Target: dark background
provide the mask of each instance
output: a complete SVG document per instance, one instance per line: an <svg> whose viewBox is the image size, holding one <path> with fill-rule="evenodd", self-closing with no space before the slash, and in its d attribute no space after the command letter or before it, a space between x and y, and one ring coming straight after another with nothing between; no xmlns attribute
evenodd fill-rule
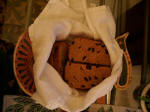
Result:
<svg viewBox="0 0 150 112"><path fill-rule="evenodd" d="M144 19L145 15L145 6L144 1L142 2L131 9L127 11L127 15L126 28L127 26L126 32L127 30L130 34L128 38L127 39L127 43L128 51L129 51L132 62L134 65L141 64L142 64L143 58L142 60L144 49L143 51L144 42L144 38L145 18ZM150 44L149 42L148 51L148 58L150 55ZM150 57L148 60L149 64L150 62ZM150 37L149 40L150 42Z"/></svg>

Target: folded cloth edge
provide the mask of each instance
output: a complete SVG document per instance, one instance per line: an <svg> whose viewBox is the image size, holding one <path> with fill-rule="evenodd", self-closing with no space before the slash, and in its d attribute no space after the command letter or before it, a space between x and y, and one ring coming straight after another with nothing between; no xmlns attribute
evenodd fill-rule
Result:
<svg viewBox="0 0 150 112"><path fill-rule="evenodd" d="M88 106L95 101L96 98L89 97L93 100L91 100L91 101L85 105L83 107L83 105L79 108L73 107L70 106L70 108L64 105L58 104L55 108L58 106L60 106L65 110L74 112L83 110L84 109ZM119 75L113 76L111 77L114 77L113 85L117 79L117 78L120 74L122 69L122 65L121 67L120 65L118 69L117 67L114 71L111 72L115 72ZM31 38L31 39L32 42L35 43L34 39L33 41L32 38L34 37L33 35L35 34L31 35L33 31L32 28L34 29L32 26L31 28L32 24L29 29L29 34ZM100 87L102 86L97 85L99 86L95 86L97 87L91 89L87 94L86 96L90 96L92 95L88 95L91 93L89 92L94 93L90 91L95 91ZM48 41L51 43L52 43L50 48L49 49L47 54L50 53L50 50L53 44L56 39L57 38L53 38L52 42ZM71 26L69 22L66 26L67 29L68 27L68 32L71 30ZM118 58L121 59L122 55L122 51L120 50L116 51L121 53L120 54L119 56L118 54ZM45 57L45 61L43 62L46 62L48 58L49 55L45 55L48 57ZM38 78L36 82L36 78L38 77L35 77L35 82L39 83L37 82L39 81ZM107 81L107 80L110 78L106 79L106 81L104 80L102 83L102 84ZM99 31L99 27L98 27L95 29L93 30L97 30ZM87 102L89 101L85 100L83 101L86 102L82 104L85 104ZM107 90L109 91L113 88L112 87ZM36 33L37 29L34 33L36 34L37 37L38 35ZM98 32L100 33L98 34L102 36L101 32ZM34 73L37 74L42 74L42 72L40 73ZM55 33L54 35L52 31L51 33L52 33L54 37ZM117 62L116 59L114 63ZM119 62L121 60L118 60L118 64ZM54 110L54 107L51 107L51 109L53 108ZM67 33L64 37L68 34L69 33ZM61 28L59 29L63 29L65 28ZM40 43L41 45L41 41L39 41ZM35 44L39 44L38 42ZM118 47L119 47L120 46L115 45ZM116 44L115 42L112 43ZM57 22L59 21L54 21ZM56 32L58 31L57 29ZM45 67L44 65L43 68ZM111 34L110 36L112 36ZM114 39L113 41L115 41ZM120 48L116 48L118 49ZM121 65L121 63L119 64ZM116 71L117 69L117 73ZM96 97L98 97L97 95ZM105 44L105 41L104 42ZM44 43L43 44L44 46ZM115 67L115 64L114 65ZM100 98L100 95L99 96Z"/></svg>

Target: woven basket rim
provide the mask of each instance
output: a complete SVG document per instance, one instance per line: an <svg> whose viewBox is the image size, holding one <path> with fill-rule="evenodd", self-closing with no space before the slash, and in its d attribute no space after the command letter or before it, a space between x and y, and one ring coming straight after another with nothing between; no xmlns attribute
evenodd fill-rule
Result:
<svg viewBox="0 0 150 112"><path fill-rule="evenodd" d="M27 31L29 30L26 30L20 35L14 50L13 59L13 68L15 77L20 87L27 95L31 96L34 94L32 93L31 93L25 89L25 88L21 82L20 81L18 77L17 78L16 65L15 67L16 63L17 62L15 62L17 50L21 41L24 37L25 33L29 32ZM120 90L124 90L126 87L127 89L127 87L131 81L131 73L129 73L129 77L128 78L130 79L127 79L127 83L123 86L121 86L116 83L116 86L115 84L116 88L118 88ZM127 32L115 38L118 39L125 37L125 39L128 37L129 33ZM129 71L131 71L132 67L131 69L131 66ZM125 52L124 55L126 55ZM131 61L130 58L129 61ZM118 78L118 80L117 83L119 80ZM127 59L126 60L127 62Z"/></svg>
<svg viewBox="0 0 150 112"><path fill-rule="evenodd" d="M20 35L14 50L13 59L13 68L15 77L20 87L27 95L32 96L32 93L28 92L22 84L17 76L16 68L15 64L16 66L16 62L15 62L17 50L19 46L20 42L23 38L25 34L26 32L27 34L27 30L26 30Z"/></svg>

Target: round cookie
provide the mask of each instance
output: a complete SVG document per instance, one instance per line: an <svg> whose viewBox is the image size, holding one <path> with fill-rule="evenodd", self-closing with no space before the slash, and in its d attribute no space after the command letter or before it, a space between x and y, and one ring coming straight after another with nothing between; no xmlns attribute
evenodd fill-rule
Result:
<svg viewBox="0 0 150 112"><path fill-rule="evenodd" d="M56 41L53 46L51 53L48 60L48 63L54 67L63 78L64 71L64 68L67 55L67 46L66 42L62 41Z"/></svg>
<svg viewBox="0 0 150 112"><path fill-rule="evenodd" d="M93 87L98 84L111 74L111 67L109 66L99 66L97 67L96 65L84 64L75 63L67 62L67 65L65 67L65 79L70 86L77 89L91 89L89 88Z"/></svg>
<svg viewBox="0 0 150 112"><path fill-rule="evenodd" d="M103 42L99 40L100 41L84 38L75 38L69 46L68 56L68 60L69 59L65 67L65 75L64 77L68 84L72 87L78 89L89 89L98 84L102 81L107 77L111 75L111 64L110 57L106 48Z"/></svg>
<svg viewBox="0 0 150 112"><path fill-rule="evenodd" d="M111 64L109 55L107 49L102 41L93 40L84 38L78 38L74 39L69 47L69 55L68 53L69 60L81 62L94 63L96 64L109 65Z"/></svg>

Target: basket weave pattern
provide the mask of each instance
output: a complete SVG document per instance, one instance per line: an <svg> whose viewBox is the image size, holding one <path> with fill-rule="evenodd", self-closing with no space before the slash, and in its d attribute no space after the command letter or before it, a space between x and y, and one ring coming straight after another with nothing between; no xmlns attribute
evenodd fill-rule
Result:
<svg viewBox="0 0 150 112"><path fill-rule="evenodd" d="M31 42L29 38L28 32L25 32L20 38L18 41L18 45L17 43L14 55L14 69L16 78L19 84L26 94L27 93L29 95L33 94L35 91L35 87L33 75L33 65L34 61L32 49L31 44Z"/></svg>

